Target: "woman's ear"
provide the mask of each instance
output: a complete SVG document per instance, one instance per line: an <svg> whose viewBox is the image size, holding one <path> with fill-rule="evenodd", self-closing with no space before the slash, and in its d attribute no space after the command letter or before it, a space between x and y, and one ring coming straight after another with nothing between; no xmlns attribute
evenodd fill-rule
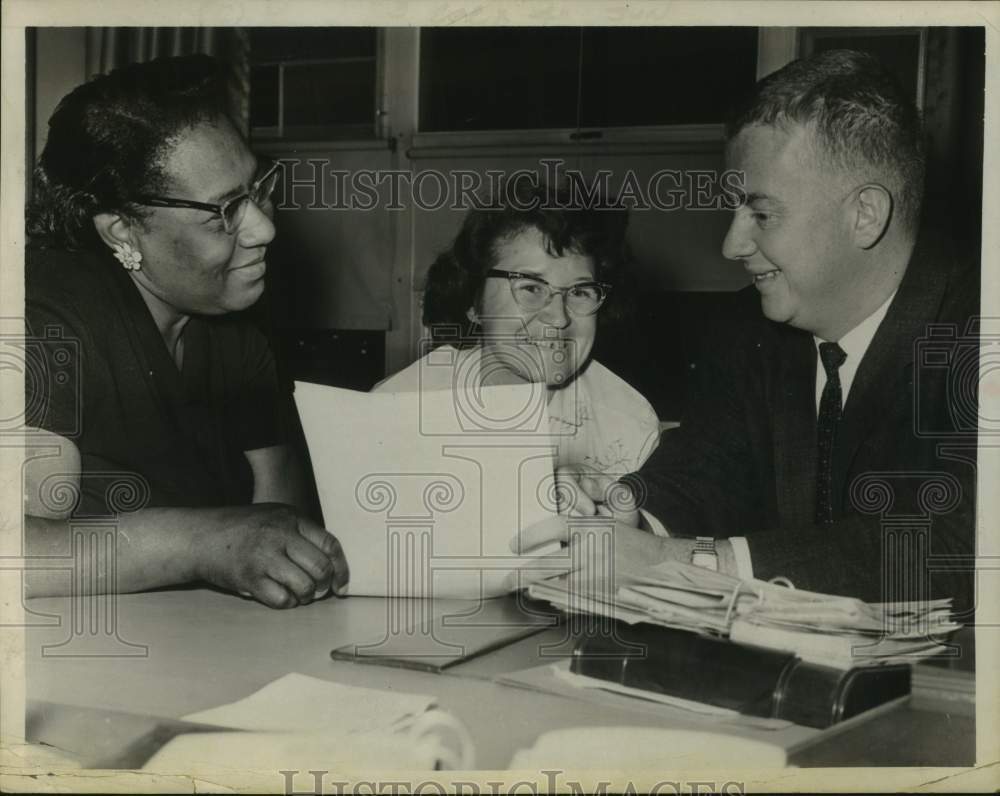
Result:
<svg viewBox="0 0 1000 796"><path fill-rule="evenodd" d="M96 231L105 244L114 251L119 246L124 244L134 248L138 248L132 232L132 226L130 222L117 213L98 213L93 219Z"/></svg>
<svg viewBox="0 0 1000 796"><path fill-rule="evenodd" d="M891 194L883 185L872 183L859 187L855 205L856 211L853 232L856 245L864 249L870 249L880 240L888 228L893 209L893 199Z"/></svg>

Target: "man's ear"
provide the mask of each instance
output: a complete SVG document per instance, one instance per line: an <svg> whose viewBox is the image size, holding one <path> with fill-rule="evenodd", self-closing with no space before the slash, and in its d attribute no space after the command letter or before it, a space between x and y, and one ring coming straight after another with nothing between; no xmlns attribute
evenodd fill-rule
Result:
<svg viewBox="0 0 1000 796"><path fill-rule="evenodd" d="M96 231L104 243L114 251L116 244L128 244L134 248L138 248L137 243L133 234L132 223L117 213L98 213L93 219Z"/></svg>
<svg viewBox="0 0 1000 796"><path fill-rule="evenodd" d="M870 183L857 188L853 234L856 245L864 249L869 249L876 245L888 229L893 210L893 199L891 194L882 184Z"/></svg>

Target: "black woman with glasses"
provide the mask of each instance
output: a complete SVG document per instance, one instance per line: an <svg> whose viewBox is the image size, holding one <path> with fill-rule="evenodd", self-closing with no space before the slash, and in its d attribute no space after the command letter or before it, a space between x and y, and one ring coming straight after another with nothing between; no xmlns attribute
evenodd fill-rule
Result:
<svg viewBox="0 0 1000 796"><path fill-rule="evenodd" d="M36 367L26 374L26 422L48 454L31 458L26 469L26 555L70 555L70 525L80 517L107 519L116 530L114 555L100 557L73 588L91 592L134 591L200 581L282 608L302 604L347 583L347 568L338 540L306 514L302 472L284 438L290 401L279 387L267 339L238 312L256 303L264 289L267 247L274 235L272 193L279 176L276 166L256 159L228 115L227 73L219 62L205 55L132 64L79 86L61 101L50 121L47 142L36 169L34 202L29 206L26 281L28 349L36 352ZM27 579L28 594L63 594L71 587L66 573L34 572Z"/></svg>
<svg viewBox="0 0 1000 796"><path fill-rule="evenodd" d="M627 259L624 238L627 221L626 210L607 206L583 207L569 189L521 182L507 184L492 199L469 211L452 246L435 260L427 274L423 304L423 323L444 346L378 385L375 390L393 392L448 389L497 384L544 383L548 388L550 424L559 439L558 466L588 472L623 474L644 461L656 446L660 431L654 410L642 395L590 356L604 313L613 310L614 281Z"/></svg>

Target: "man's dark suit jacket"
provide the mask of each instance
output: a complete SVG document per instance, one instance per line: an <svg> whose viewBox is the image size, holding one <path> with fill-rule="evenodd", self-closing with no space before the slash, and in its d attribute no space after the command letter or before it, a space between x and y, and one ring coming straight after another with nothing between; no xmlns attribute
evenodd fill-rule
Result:
<svg viewBox="0 0 1000 796"><path fill-rule="evenodd" d="M825 526L814 525L817 445L815 387L817 356L813 335L763 318L757 293L752 286L738 296L732 324L717 328L697 370L682 427L668 433L640 473L628 477L646 509L663 522L673 535L747 536L755 578L788 577L797 588L851 595L872 601L954 596L957 607L971 607L975 501L976 390L978 383L978 325L971 330L968 321L979 313L979 269L961 269L919 244L890 307L858 369L847 398L834 449L833 497L835 522Z"/></svg>

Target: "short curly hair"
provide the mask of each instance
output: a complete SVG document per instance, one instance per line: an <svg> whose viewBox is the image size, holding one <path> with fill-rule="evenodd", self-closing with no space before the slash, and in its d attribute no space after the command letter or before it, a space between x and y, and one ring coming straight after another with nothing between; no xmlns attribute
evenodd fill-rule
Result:
<svg viewBox="0 0 1000 796"><path fill-rule="evenodd" d="M497 263L499 245L530 229L536 229L542 234L548 254L559 257L572 253L592 258L597 279L614 285L629 258L625 237L628 220L628 210L608 200L584 203L570 185L557 186L519 181L495 192L487 202L470 210L450 248L440 254L429 268L424 288L422 321L436 340L452 339L458 334L469 345L475 334L475 326L467 317L468 310L479 303L488 272ZM614 314L613 293L601 315Z"/></svg>
<svg viewBox="0 0 1000 796"><path fill-rule="evenodd" d="M92 221L96 213L114 212L139 221L145 216L133 200L140 194L161 192L165 178L163 167L165 157L181 131L201 122L226 117L231 119L228 89L230 74L224 63L207 55L168 57L125 66L80 85L61 100L49 121L48 139L35 169L34 198L27 211L28 235L67 249L95 249L101 245Z"/></svg>

